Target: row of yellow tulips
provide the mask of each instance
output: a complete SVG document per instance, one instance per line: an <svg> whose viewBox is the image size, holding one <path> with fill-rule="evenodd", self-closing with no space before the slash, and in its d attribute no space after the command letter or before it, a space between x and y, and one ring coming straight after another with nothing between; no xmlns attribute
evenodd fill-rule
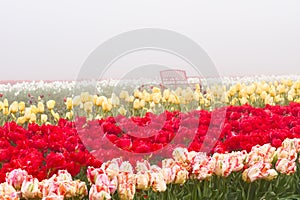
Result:
<svg viewBox="0 0 300 200"><path fill-rule="evenodd" d="M215 85L208 87L201 91L199 83L195 87L195 89L178 87L174 90L168 89L163 90L155 86L150 90L135 90L131 93L124 90L117 94L113 93L109 96L99 95L92 95L87 92L83 92L79 95L71 97L64 98L65 107L57 107L55 100L47 100L39 98L36 105L29 105L23 101L16 100L10 103L7 99L0 100L0 108L2 123L9 120L15 120L18 124L22 124L34 122L41 123L54 123L58 121L60 117L66 118L72 120L75 114L85 116L89 119L97 119L109 116L114 116L118 114L127 116L142 115L148 112L158 113L167 110L174 111L172 110L188 111L196 109L204 109L211 110L219 106L249 104L253 106L263 107L267 104L274 105L285 105L292 101L296 102L300 102L300 81L282 80L283 81L264 82L254 82L250 84L238 83L230 87L219 85Z"/></svg>

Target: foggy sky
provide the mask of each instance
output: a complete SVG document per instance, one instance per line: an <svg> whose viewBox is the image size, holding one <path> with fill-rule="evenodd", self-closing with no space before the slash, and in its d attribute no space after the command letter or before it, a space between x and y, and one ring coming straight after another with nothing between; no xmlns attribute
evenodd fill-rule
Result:
<svg viewBox="0 0 300 200"><path fill-rule="evenodd" d="M235 76L265 74L272 75L300 74L300 0L258 0L240 1L236 0L204 1L198 1L150 0L94 1L56 0L48 1L28 0L24 1L8 0L0 0L0 80L37 80L41 79L48 80L76 79L80 68L91 52L103 42L114 36L124 32L140 28L158 28L172 30L185 35L198 43L207 53L213 61L222 76ZM114 71L122 72L122 67L127 63L116 64ZM132 59L140 59L139 65L145 64L140 55Z"/></svg>

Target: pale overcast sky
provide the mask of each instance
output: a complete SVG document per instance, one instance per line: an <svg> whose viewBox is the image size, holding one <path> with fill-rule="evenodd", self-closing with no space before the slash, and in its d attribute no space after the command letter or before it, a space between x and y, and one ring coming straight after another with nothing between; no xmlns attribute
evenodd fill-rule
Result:
<svg viewBox="0 0 300 200"><path fill-rule="evenodd" d="M82 65L92 51L103 42L120 33L141 28L158 28L172 30L185 35L198 43L207 53L213 61L222 76L258 75L259 74L274 75L300 74L300 0L253 0L243 1L239 0L201 1L197 0L191 1L159 0L144 1L144 0L97 1L53 0L49 1L31 0L18 1L14 0L0 0L0 80L76 79Z"/></svg>

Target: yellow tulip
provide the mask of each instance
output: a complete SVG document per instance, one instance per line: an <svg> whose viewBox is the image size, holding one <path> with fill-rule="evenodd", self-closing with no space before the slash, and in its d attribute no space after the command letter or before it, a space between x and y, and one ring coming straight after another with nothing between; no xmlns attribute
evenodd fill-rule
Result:
<svg viewBox="0 0 300 200"><path fill-rule="evenodd" d="M31 115L31 108L30 107L26 107L25 110L25 112L24 117L27 119L25 120L29 120Z"/></svg>
<svg viewBox="0 0 300 200"><path fill-rule="evenodd" d="M265 104L274 105L274 101L273 97L272 97L269 95L267 95L264 101Z"/></svg>
<svg viewBox="0 0 300 200"><path fill-rule="evenodd" d="M193 93L191 89L187 89L183 91L182 95L184 98L186 102L188 102L192 101L193 97Z"/></svg>
<svg viewBox="0 0 300 200"><path fill-rule="evenodd" d="M145 107L146 102L144 101L146 100L140 100L140 106L141 108Z"/></svg>
<svg viewBox="0 0 300 200"><path fill-rule="evenodd" d="M170 90L169 89L165 89L163 92L163 96L167 101L170 95Z"/></svg>
<svg viewBox="0 0 300 200"><path fill-rule="evenodd" d="M262 91L261 95L260 96L264 101L267 96L267 92L266 91Z"/></svg>
<svg viewBox="0 0 300 200"><path fill-rule="evenodd" d="M173 104L174 102L175 104L176 99L175 101L175 97L174 94L170 94L169 99L168 97L168 102Z"/></svg>
<svg viewBox="0 0 300 200"><path fill-rule="evenodd" d="M76 107L80 105L81 101L80 96L75 96L72 101L74 101L72 103L74 104L72 105Z"/></svg>
<svg viewBox="0 0 300 200"><path fill-rule="evenodd" d="M38 102L38 104L37 108L39 113L44 113L44 106L43 102Z"/></svg>
<svg viewBox="0 0 300 200"><path fill-rule="evenodd" d="M102 107L103 111L107 111L107 112L111 111L112 107L112 103L111 105L108 101L104 101L102 104Z"/></svg>
<svg viewBox="0 0 300 200"><path fill-rule="evenodd" d="M22 117L18 117L17 122L17 124L23 125L26 121L26 119L23 115Z"/></svg>
<svg viewBox="0 0 300 200"><path fill-rule="evenodd" d="M113 93L111 99L111 101L112 105L116 107L117 106L120 104L120 101L118 97Z"/></svg>
<svg viewBox="0 0 300 200"><path fill-rule="evenodd" d="M155 107L155 103L153 101L152 103L151 101L150 106L151 109Z"/></svg>
<svg viewBox="0 0 300 200"><path fill-rule="evenodd" d="M31 113L37 114L39 111L39 110L35 105L31 105Z"/></svg>
<svg viewBox="0 0 300 200"><path fill-rule="evenodd" d="M262 90L266 92L269 92L270 88L269 84L265 83L262 85Z"/></svg>
<svg viewBox="0 0 300 200"><path fill-rule="evenodd" d="M248 86L246 90L247 90L247 94L250 95L254 93L255 91L255 85L251 84L253 85Z"/></svg>
<svg viewBox="0 0 300 200"><path fill-rule="evenodd" d="M151 100L151 96L148 92L144 92L143 95L143 99L147 102L149 102Z"/></svg>
<svg viewBox="0 0 300 200"><path fill-rule="evenodd" d="M120 100L121 99L125 99L129 97L129 95L127 91L121 91L119 95Z"/></svg>
<svg viewBox="0 0 300 200"><path fill-rule="evenodd" d="M227 95L222 95L221 98L221 102L225 103L229 103L229 99Z"/></svg>
<svg viewBox="0 0 300 200"><path fill-rule="evenodd" d="M256 100L257 99L255 94L252 94L250 97L250 101L254 103Z"/></svg>
<svg viewBox="0 0 300 200"><path fill-rule="evenodd" d="M241 90L242 86L242 85L239 81L236 85L236 91L239 92Z"/></svg>
<svg viewBox="0 0 300 200"><path fill-rule="evenodd" d="M161 89L157 87L153 87L152 89L152 93L161 93Z"/></svg>
<svg viewBox="0 0 300 200"><path fill-rule="evenodd" d="M118 111L121 115L125 116L127 112L127 111L123 106L119 108Z"/></svg>
<svg viewBox="0 0 300 200"><path fill-rule="evenodd" d="M73 111L70 111L66 113L66 118L70 120L72 119L73 115Z"/></svg>
<svg viewBox="0 0 300 200"><path fill-rule="evenodd" d="M205 106L208 107L212 104L211 103L209 100L205 99Z"/></svg>
<svg viewBox="0 0 300 200"><path fill-rule="evenodd" d="M8 100L5 98L3 102L5 108L8 108L9 107Z"/></svg>
<svg viewBox="0 0 300 200"><path fill-rule="evenodd" d="M135 89L133 97L134 96L136 98L142 98L143 95L140 91L136 90Z"/></svg>
<svg viewBox="0 0 300 200"><path fill-rule="evenodd" d="M19 111L21 112L25 111L25 102L21 101L19 104ZM1 110L1 109L0 108L0 110Z"/></svg>
<svg viewBox="0 0 300 200"><path fill-rule="evenodd" d="M238 100L236 97L232 99L230 104L233 105L237 105L235 104L239 101Z"/></svg>
<svg viewBox="0 0 300 200"><path fill-rule="evenodd" d="M243 105L247 103L248 103L248 99L246 97L242 97L240 100L241 105Z"/></svg>
<svg viewBox="0 0 300 200"><path fill-rule="evenodd" d="M94 96L93 95L89 95L88 97L88 101L93 102Z"/></svg>
<svg viewBox="0 0 300 200"><path fill-rule="evenodd" d="M84 104L84 108L85 112L90 113L92 112L93 104L92 102L85 102Z"/></svg>
<svg viewBox="0 0 300 200"><path fill-rule="evenodd" d="M41 117L41 121L42 123L46 123L48 119L48 116L46 114L42 114Z"/></svg>
<svg viewBox="0 0 300 200"><path fill-rule="evenodd" d="M288 79L286 83L287 86L290 87L293 85L293 81L290 79Z"/></svg>
<svg viewBox="0 0 300 200"><path fill-rule="evenodd" d="M102 99L99 97L98 96L94 104L97 106L102 106Z"/></svg>
<svg viewBox="0 0 300 200"><path fill-rule="evenodd" d="M178 98L176 98L177 96L176 95L172 93L173 94L170 94L168 101L170 103L174 103L175 104Z"/></svg>
<svg viewBox="0 0 300 200"><path fill-rule="evenodd" d="M36 122L36 114L32 113L30 116L30 118L29 122L34 123L32 122Z"/></svg>
<svg viewBox="0 0 300 200"><path fill-rule="evenodd" d="M4 107L3 110L3 115L9 115L9 109L6 107Z"/></svg>
<svg viewBox="0 0 300 200"><path fill-rule="evenodd" d="M4 105L2 101L0 101L0 112L4 107Z"/></svg>
<svg viewBox="0 0 300 200"><path fill-rule="evenodd" d="M180 101L178 96L174 93L172 93L169 98L172 98L172 103L177 104L177 105L180 104Z"/></svg>
<svg viewBox="0 0 300 200"><path fill-rule="evenodd" d="M103 96L101 96L97 98L96 105L98 106L102 106L102 103L105 101L107 101L107 97Z"/></svg>
<svg viewBox="0 0 300 200"><path fill-rule="evenodd" d="M198 84L195 85L196 91L200 91L201 87L200 89L200 84L196 83ZM226 87L225 85L225 89L226 91Z"/></svg>
<svg viewBox="0 0 300 200"><path fill-rule="evenodd" d="M17 101L14 101L9 107L9 111L10 113L14 113L18 112L18 108L19 106Z"/></svg>
<svg viewBox="0 0 300 200"><path fill-rule="evenodd" d="M49 100L47 103L47 108L50 110L52 110L54 107L56 103L54 100Z"/></svg>
<svg viewBox="0 0 300 200"><path fill-rule="evenodd" d="M80 96L81 102L84 103L90 100L90 96L88 92L82 92Z"/></svg>
<svg viewBox="0 0 300 200"><path fill-rule="evenodd" d="M160 102L161 98L162 98L160 93L153 93L152 95L152 99L155 104L158 104Z"/></svg>
<svg viewBox="0 0 300 200"><path fill-rule="evenodd" d="M262 92L262 90L260 86L258 86L256 90L256 92L259 96Z"/></svg>
<svg viewBox="0 0 300 200"><path fill-rule="evenodd" d="M277 90L279 93L280 94L284 94L286 91L286 89L284 85L280 84L279 86L278 84Z"/></svg>
<svg viewBox="0 0 300 200"><path fill-rule="evenodd" d="M300 81L297 81L293 84L295 84L295 88L299 90L300 88Z"/></svg>
<svg viewBox="0 0 300 200"><path fill-rule="evenodd" d="M274 86L271 87L269 92L270 96L275 97L276 95L276 90Z"/></svg>
<svg viewBox="0 0 300 200"><path fill-rule="evenodd" d="M204 105L205 103L204 99L200 99L199 103L201 104L199 105Z"/></svg>
<svg viewBox="0 0 300 200"><path fill-rule="evenodd" d="M229 90L229 94L230 96L234 96L235 95L237 91L235 86L232 86Z"/></svg>
<svg viewBox="0 0 300 200"><path fill-rule="evenodd" d="M98 95L93 95L93 103L95 106L98 98ZM67 103L67 102L66 101L66 103ZM72 108L71 107L71 109L72 109Z"/></svg>
<svg viewBox="0 0 300 200"><path fill-rule="evenodd" d="M128 102L132 103L134 100L135 99L134 96L130 96L126 98L125 101Z"/></svg>
<svg viewBox="0 0 300 200"><path fill-rule="evenodd" d="M288 91L288 95L296 96L295 95L295 89L293 88Z"/></svg>
<svg viewBox="0 0 300 200"><path fill-rule="evenodd" d="M139 99L135 99L133 103L133 108L135 109L139 109L140 107L140 103Z"/></svg>
<svg viewBox="0 0 300 200"><path fill-rule="evenodd" d="M57 121L61 118L60 117L58 113L54 113L52 114L55 120Z"/></svg>
<svg viewBox="0 0 300 200"><path fill-rule="evenodd" d="M66 101L66 106L67 110L71 110L73 107L73 102L72 98L67 98Z"/></svg>
<svg viewBox="0 0 300 200"><path fill-rule="evenodd" d="M284 100L280 95L277 95L274 97L274 101L277 103L282 102Z"/></svg>

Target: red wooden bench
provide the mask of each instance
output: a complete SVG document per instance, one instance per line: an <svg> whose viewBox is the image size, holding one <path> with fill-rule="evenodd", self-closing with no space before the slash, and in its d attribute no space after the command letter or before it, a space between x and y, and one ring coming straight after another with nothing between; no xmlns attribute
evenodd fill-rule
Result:
<svg viewBox="0 0 300 200"><path fill-rule="evenodd" d="M200 77L196 76L190 76L188 77L185 70L176 70L172 69L170 70L164 70L160 71L160 75L162 83L162 86L168 88L187 87L189 87L194 88L196 83L200 84L200 88L201 86L201 82ZM197 81L192 83L190 81L189 83L189 79L193 79Z"/></svg>

